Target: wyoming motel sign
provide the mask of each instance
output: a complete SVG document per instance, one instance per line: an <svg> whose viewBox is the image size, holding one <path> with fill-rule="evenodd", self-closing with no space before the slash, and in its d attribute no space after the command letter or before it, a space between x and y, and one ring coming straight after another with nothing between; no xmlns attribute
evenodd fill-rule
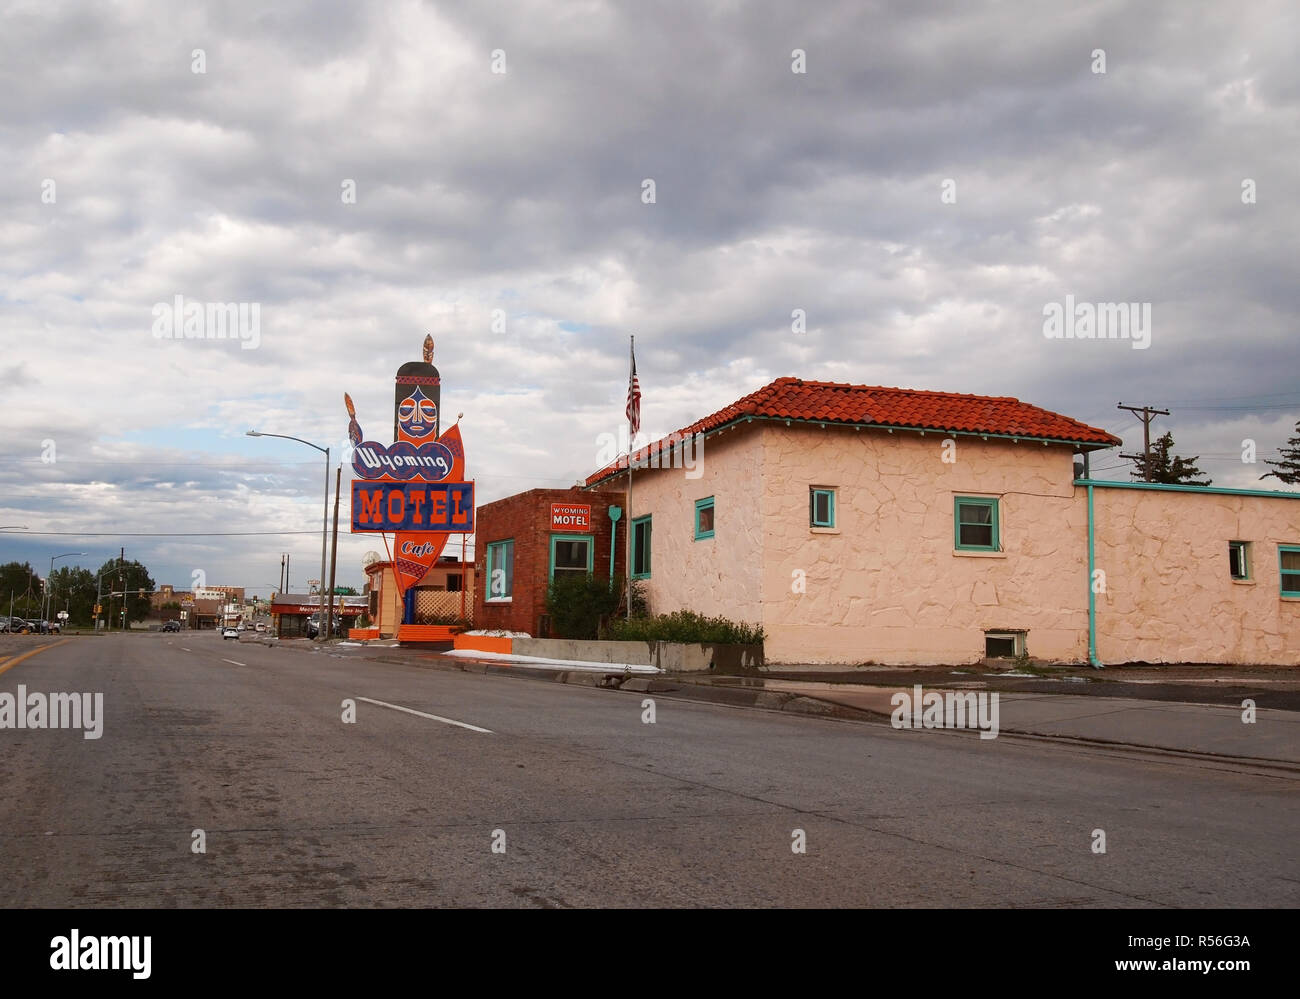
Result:
<svg viewBox="0 0 1300 999"><path fill-rule="evenodd" d="M464 480L464 455L458 424L440 436L440 375L432 363L433 339L426 335L422 362L408 362L400 367L395 378L394 443L390 446L363 439L350 396L344 395L350 418L349 439L353 446L352 529L353 533L394 533L396 537L392 554L399 585L404 590L419 583L440 555L450 534L474 531L474 482Z"/></svg>

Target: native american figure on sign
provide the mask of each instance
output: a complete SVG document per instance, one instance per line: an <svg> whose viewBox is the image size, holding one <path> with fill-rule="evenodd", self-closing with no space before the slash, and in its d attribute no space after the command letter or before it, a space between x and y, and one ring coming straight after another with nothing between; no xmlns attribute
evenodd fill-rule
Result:
<svg viewBox="0 0 1300 999"><path fill-rule="evenodd" d="M464 455L458 424L440 435L440 375L433 363L434 340L425 336L422 361L407 362L399 368L395 378L393 442L391 447L364 440L351 398L345 393L344 402L350 418L348 437L354 446L353 467L358 477L378 488L364 490L359 498L355 481L353 530L383 531L382 527L371 526L377 517L393 518L395 540L391 554L399 587L403 592L418 584L437 560L451 534L472 531L472 483L467 491L455 487L464 484ZM471 507L466 531L456 530L467 499ZM420 489L421 483L430 485L427 493ZM390 491L382 491L386 484L394 484Z"/></svg>

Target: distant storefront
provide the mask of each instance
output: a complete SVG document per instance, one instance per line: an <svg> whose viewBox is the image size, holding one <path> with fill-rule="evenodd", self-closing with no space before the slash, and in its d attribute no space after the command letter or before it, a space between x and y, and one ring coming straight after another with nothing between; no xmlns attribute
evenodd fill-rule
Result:
<svg viewBox="0 0 1300 999"><path fill-rule="evenodd" d="M278 594L273 597L271 608L274 631L282 638L307 637L308 619L319 613L321 597L315 594ZM339 633L346 634L347 629L355 627L357 619L368 610L368 598L364 596L345 596L335 595L333 599L334 615L342 619L342 628Z"/></svg>

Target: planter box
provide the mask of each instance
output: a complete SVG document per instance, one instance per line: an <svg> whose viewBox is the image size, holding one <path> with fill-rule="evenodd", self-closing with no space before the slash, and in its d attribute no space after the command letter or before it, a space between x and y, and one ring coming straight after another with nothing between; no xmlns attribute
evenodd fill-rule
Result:
<svg viewBox="0 0 1300 999"><path fill-rule="evenodd" d="M399 642L433 642L448 643L453 641L456 634L463 630L460 625L425 625L403 624L398 627L397 638Z"/></svg>
<svg viewBox="0 0 1300 999"><path fill-rule="evenodd" d="M515 640L508 637L481 636L462 634L457 634L454 638L454 648L459 649L508 654L512 653L512 645Z"/></svg>
<svg viewBox="0 0 1300 999"><path fill-rule="evenodd" d="M348 635L349 639L363 641L377 639L381 636L378 628L354 628L348 630Z"/></svg>

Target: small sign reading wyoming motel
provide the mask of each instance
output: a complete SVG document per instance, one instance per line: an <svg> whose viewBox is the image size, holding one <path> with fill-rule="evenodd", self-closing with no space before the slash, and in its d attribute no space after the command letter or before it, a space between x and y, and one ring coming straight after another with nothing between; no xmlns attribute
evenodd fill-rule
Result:
<svg viewBox="0 0 1300 999"><path fill-rule="evenodd" d="M559 529L591 531L591 506L584 504L551 504L551 530Z"/></svg>

